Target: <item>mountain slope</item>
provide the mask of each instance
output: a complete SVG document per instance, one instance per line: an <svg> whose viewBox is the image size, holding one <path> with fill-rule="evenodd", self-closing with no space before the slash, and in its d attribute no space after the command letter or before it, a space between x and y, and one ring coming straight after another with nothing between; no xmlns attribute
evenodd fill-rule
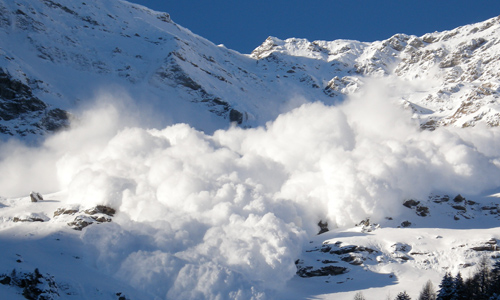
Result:
<svg viewBox="0 0 500 300"><path fill-rule="evenodd" d="M19 86L17 93L31 93L18 99L3 95L2 133L12 135L38 134L68 125L68 115L53 109L61 109L77 115L78 107L85 104L102 92L127 94L142 106L147 105L159 113L156 122L163 125L179 122L186 122L208 132L228 126L229 122L236 122L246 126L258 126L305 102L318 101L331 104L343 101L346 95L358 90L368 78L385 76L411 88L409 93L401 92L393 97L411 109L424 128L451 125L462 127L482 123L498 126L497 96L498 92L498 18L440 33L427 34L421 37L398 34L386 40L370 43L342 40L329 42L298 39L281 40L270 37L249 56L217 46L174 23L168 14L156 12L140 6L121 1L77 3L59 0L29 1L0 1L1 14L0 31L3 41L10 41L0 45L0 68L5 79ZM13 103L40 102L45 103L12 110ZM12 83L2 89L12 91Z"/></svg>
<svg viewBox="0 0 500 300"><path fill-rule="evenodd" d="M123 1L0 0L0 129L5 136L23 137L0 143L0 238L2 245L0 260L0 298L69 299L352 299L357 291L363 291L369 299L379 299L406 290L414 298L428 278L437 282L445 271L470 273L482 256L494 261L500 257L498 228L500 173L500 131L497 120L499 18L445 32L416 37L400 34L379 42L283 40L271 37L248 56L211 43L173 22L168 15Z"/></svg>
<svg viewBox="0 0 500 300"><path fill-rule="evenodd" d="M454 125L460 127L474 126L478 123L485 123L491 126L498 126L498 91L499 87L498 60L498 30L500 19L497 17L481 23L464 26L450 31L428 34L421 37L398 34L384 41L369 43L362 43L354 41L335 41L331 42L319 41L310 42L302 39L288 39L284 42L271 37L252 53L253 58L260 59L278 54L293 57L306 57L330 64L330 78L321 78L329 81L327 85L322 87L326 93L332 96L349 93L357 89L364 78L372 76L398 78L411 87L411 81L419 85L417 92L413 89L407 93L397 94L398 99L411 108L424 128L434 128L438 126Z"/></svg>

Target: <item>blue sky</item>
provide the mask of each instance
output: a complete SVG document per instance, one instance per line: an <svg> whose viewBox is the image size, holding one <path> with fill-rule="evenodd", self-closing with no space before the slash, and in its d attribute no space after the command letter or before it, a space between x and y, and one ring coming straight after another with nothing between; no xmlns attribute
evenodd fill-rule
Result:
<svg viewBox="0 0 500 300"><path fill-rule="evenodd" d="M385 39L397 33L420 35L430 32L448 30L459 26L482 21L500 15L500 0L455 1L449 0L401 0L397 1L381 0L338 1L314 0L309 1L289 0L255 0L251 1L237 0L182 0L178 1L164 0L128 0L158 11L168 12L176 23L208 39L216 44L223 44L242 53L249 53L269 36L273 36L283 39L294 37L317 40L353 39L367 42Z"/></svg>

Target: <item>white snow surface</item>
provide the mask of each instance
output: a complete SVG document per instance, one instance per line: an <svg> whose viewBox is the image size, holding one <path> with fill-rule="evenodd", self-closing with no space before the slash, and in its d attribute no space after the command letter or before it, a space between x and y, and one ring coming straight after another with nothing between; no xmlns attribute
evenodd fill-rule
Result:
<svg viewBox="0 0 500 300"><path fill-rule="evenodd" d="M61 108L78 117L81 111L102 94L110 94L116 97L127 97L146 115L141 119L149 121L148 126L160 128L182 122L210 134L216 130L228 128L232 109L240 111L242 127L257 127L304 103L319 101L328 105L340 103L373 77L384 77L416 87L408 92L399 92L397 100L414 113L411 117L427 129L442 126L472 127L480 123L498 127L500 115L498 104L500 42L500 26L498 18L444 32L427 34L421 37L398 34L386 40L370 43L348 40L316 41L294 38L283 40L271 37L249 55L243 55L235 51L216 45L173 22L167 13L156 12L141 6L118 0L77 2L66 0L0 0L0 69L31 88L34 95L46 103L49 108ZM45 133L33 121L44 116L42 111L10 120L0 120L1 132L28 138Z"/></svg>
<svg viewBox="0 0 500 300"><path fill-rule="evenodd" d="M0 9L9 18L0 18L0 40L10 40L0 45L0 66L29 86L48 106L68 109L76 114L70 129L42 138L35 144L13 139L0 142L0 208L1 274L38 270L58 283L53 299L117 299L122 294L128 299L352 299L356 291L363 291L368 299L379 299L406 290L414 299L428 278L436 284L445 271L470 273L480 256L500 257L498 250L484 252L472 248L499 241L497 202L500 189L500 135L498 110L498 19L419 37L398 35L381 42L284 40L269 38L249 56L213 44L172 22L168 15L123 1L0 0ZM305 278L296 275L297 267L331 265L330 260L349 271L342 275ZM374 250L354 253L356 265L320 249L358 245ZM20 288L0 284L0 298L23 299ZM401 204L413 198L430 210L426 217ZM243 112L243 126L229 125L229 108ZM101 204L117 211L112 216L85 212ZM14 131L30 126L27 120L0 123ZM328 222L330 231L317 236L319 220ZM29 192L41 192L44 200L31 202ZM474 202L453 202L457 193ZM74 231L76 221L94 223ZM429 123L434 131L421 130L418 125ZM449 201L435 201L446 194L451 195ZM368 218L370 225L355 226ZM412 225L402 228L404 220Z"/></svg>

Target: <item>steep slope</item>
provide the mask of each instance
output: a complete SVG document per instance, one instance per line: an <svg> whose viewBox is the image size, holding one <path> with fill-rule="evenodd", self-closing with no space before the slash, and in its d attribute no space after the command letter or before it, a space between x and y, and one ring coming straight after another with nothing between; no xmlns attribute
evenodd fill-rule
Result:
<svg viewBox="0 0 500 300"><path fill-rule="evenodd" d="M45 103L43 109L37 109L38 115L46 115L50 109L56 108L72 112L80 105L85 105L101 93L122 94L128 95L141 106L149 106L150 110L159 112L156 118L161 125L185 122L209 132L215 129L227 127L231 121L250 126L260 125L275 118L278 114L289 109L289 100L296 95L310 95L310 84L300 84L296 81L284 83L275 80L274 71L258 65L256 60L223 47L219 47L172 22L168 14L155 12L143 7L122 1L76 3L72 1L16 1L0 1L2 16L0 32L3 42L0 46L0 66L5 77L19 83L39 100ZM37 123L35 117L22 110L17 115L2 120L4 133L12 135L41 134L48 127L40 126L36 129L20 127ZM10 101L9 97L2 97L4 102Z"/></svg>
<svg viewBox="0 0 500 300"><path fill-rule="evenodd" d="M207 86L213 86L213 82L227 82L220 73L227 77L212 55L216 54L218 60L233 56L232 51L221 49L172 22L167 14L154 12L142 7L121 1L90 1L86 3L77 3L70 1L1 1L0 6L2 13L1 31L3 41L9 41L1 44L1 66L4 74L12 81L19 82L48 107L72 111L81 102L89 102L99 91L128 94L148 105L158 108L171 118L170 122L187 121L206 129L217 128L228 121L213 125L216 121L204 112L209 111L228 119L231 106L207 90ZM9 128L10 134L23 134L15 127L30 117L21 112L17 118L3 119L5 128ZM196 124L197 113L207 120ZM196 81L190 77L199 73L204 74ZM197 106L190 103L202 103Z"/></svg>
<svg viewBox="0 0 500 300"><path fill-rule="evenodd" d="M397 93L395 98L414 111L414 118L419 120L422 127L428 129L450 125L461 127L474 126L479 123L484 123L490 126L498 126L499 118L498 96L499 86L499 30L500 16L480 23L465 26L445 32L428 34L421 37L398 34L386 40L369 43L363 43L355 41L335 41L331 42L319 41L310 42L306 40L293 38L283 41L270 37L260 46L253 51L251 56L259 60L274 55L288 56L292 61L294 57L306 58L321 61L323 65L329 64L329 77L318 78L318 82L329 82L321 87L327 95L334 97L351 93L359 88L368 77L384 77L393 78L395 86L401 86L409 91ZM314 70L309 69L308 73L315 74Z"/></svg>
<svg viewBox="0 0 500 300"><path fill-rule="evenodd" d="M300 288L293 288L304 280L309 291L321 290L325 293L318 299L328 299L332 296L339 299L353 299L356 292L362 290L367 299L376 299L393 298L400 292L405 291L415 300L426 281L431 280L437 288L444 273L449 272L455 276L459 271L466 279L475 273L479 259L486 258L489 263L497 261L500 253L498 229L498 206L496 198L477 198L473 201L459 195L451 197L447 195L431 195L426 199L401 201L405 209L396 219L389 216L380 223L371 223L369 219L364 220L354 227L345 229L335 229L312 238L309 245L305 247L300 259L296 261L299 278L294 278L289 287L296 293L300 293Z"/></svg>
<svg viewBox="0 0 500 300"><path fill-rule="evenodd" d="M70 299L351 299L359 289L376 300L406 290L414 297L427 279L437 280L446 271L471 271L483 253L490 261L498 260L498 195L500 184L500 129L497 125L498 63L498 18L448 31L416 37L399 34L385 41L370 43L345 40L328 42L269 38L249 56L213 44L174 23L168 15L123 1L0 0L0 112L2 133L30 138L57 130L30 147L13 140L0 144L0 168L4 175L0 182L1 298Z"/></svg>
<svg viewBox="0 0 500 300"><path fill-rule="evenodd" d="M495 18L478 24L464 26L448 32L428 34L421 37L398 34L386 40L370 43L342 40L329 42L298 39L281 40L270 37L249 56L215 45L174 23L168 14L152 11L144 7L121 1L104 2L95 0L81 3L66 0L14 1L2 0L0 4L1 15L0 26L0 67L3 80L1 129L3 134L14 135L42 134L68 125L70 116L62 111L78 116L78 108L107 93L131 98L141 106L157 112L150 125L155 127L183 121L208 132L227 127L230 122L252 127L260 125L306 102L319 101L328 104L342 102L346 96L356 91L371 77L390 77L401 90L393 98L411 109L423 128L451 125L463 127L484 123L490 126L498 126L498 41L499 19Z"/></svg>

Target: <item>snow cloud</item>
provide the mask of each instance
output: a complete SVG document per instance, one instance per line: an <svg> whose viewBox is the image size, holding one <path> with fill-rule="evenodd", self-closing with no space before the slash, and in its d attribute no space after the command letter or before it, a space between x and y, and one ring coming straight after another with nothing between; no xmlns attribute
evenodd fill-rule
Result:
<svg viewBox="0 0 500 300"><path fill-rule="evenodd" d="M177 124L161 129L146 129L125 106L104 97L104 104L85 112L72 129L49 138L39 147L29 147L16 142L7 142L0 146L0 169L11 176L0 182L2 196L14 197L36 190L46 193L61 190L67 191L66 204L88 207L100 204L111 206L119 211L113 223L87 227L82 239L97 250L96 258L107 272L154 296L179 299L208 298L261 299L284 285L295 273L295 262L308 235L318 233L318 220L327 220L331 227L352 225L367 217L375 221L397 214L403 200L410 197L422 198L434 191L469 194L479 193L500 186L500 130L488 128L440 128L433 132L420 131L407 112L391 99L398 98L393 89L379 88L388 84L377 82L363 86L362 91L336 107L307 101L262 127L250 129L234 127L207 135L185 124Z"/></svg>

